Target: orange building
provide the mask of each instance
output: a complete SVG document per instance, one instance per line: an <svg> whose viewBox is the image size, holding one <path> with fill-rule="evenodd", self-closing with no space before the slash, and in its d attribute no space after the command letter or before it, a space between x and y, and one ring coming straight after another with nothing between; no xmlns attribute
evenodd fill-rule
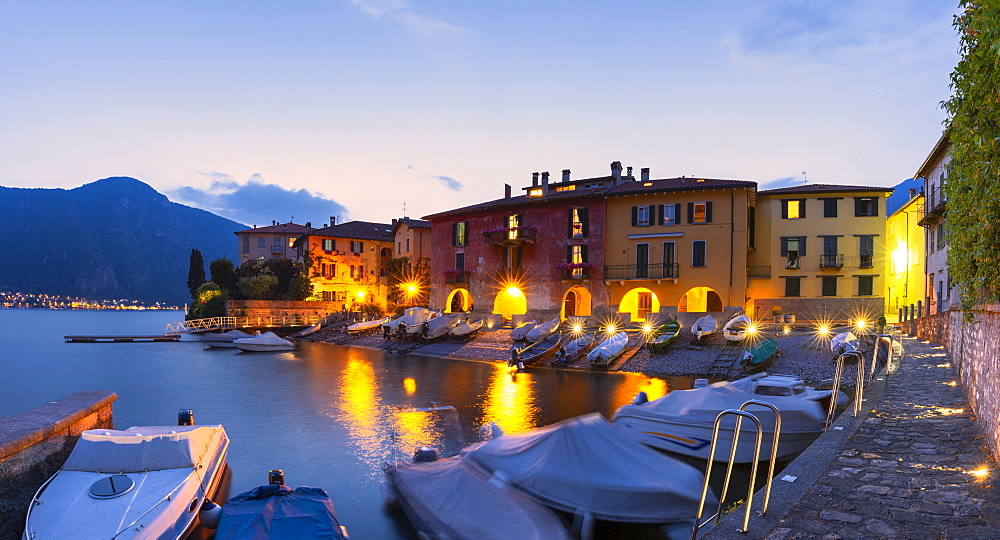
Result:
<svg viewBox="0 0 1000 540"><path fill-rule="evenodd" d="M340 303L342 309L354 310L363 305L375 305L384 311L387 301L387 265L393 255L394 241L391 224L352 221L311 231L299 237L295 244L298 251L308 267L315 298Z"/></svg>

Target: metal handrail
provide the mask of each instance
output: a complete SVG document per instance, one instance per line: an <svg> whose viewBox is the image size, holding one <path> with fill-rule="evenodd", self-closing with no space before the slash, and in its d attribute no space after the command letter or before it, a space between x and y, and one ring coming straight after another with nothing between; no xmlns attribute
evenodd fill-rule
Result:
<svg viewBox="0 0 1000 540"><path fill-rule="evenodd" d="M884 341L887 345L887 353L886 364L888 365L891 361L893 357L893 340L891 336L887 334L880 334L876 336L875 343L873 347L873 355L870 372L868 376L869 383L874 376L874 374L878 360L879 343Z"/></svg>
<svg viewBox="0 0 1000 540"><path fill-rule="evenodd" d="M782 422L780 412L777 407L768 402L756 400L749 400L741 406L740 411L744 410L750 405L755 405L767 407L773 411L775 415L775 422L772 443L771 456L765 491L765 496L762 508L759 514L764 515L768 509L771 490L775 467Z"/></svg>
<svg viewBox="0 0 1000 540"><path fill-rule="evenodd" d="M728 409L719 413L715 421L705 474L702 492L692 532L691 539L696 540L699 528L713 519L718 522L727 492L737 448L743 418L747 418L754 423L756 430L756 442L754 450L754 456L747 498L747 508L743 528L740 532L747 532L750 516L750 509L760 451L762 440L762 429L759 419L752 414L742 410ZM732 414L737 417L730 454L722 491L719 500L719 505L714 516L702 524L701 520L708 491L721 422L724 417Z"/></svg>
<svg viewBox="0 0 1000 540"><path fill-rule="evenodd" d="M863 398L864 364L864 359L862 354L858 351L850 351L842 354L838 357L831 395L830 403L828 407L827 417L824 426L824 432L832 422L838 400L843 372L844 362L849 358L853 358L857 360L858 364L856 380L855 399L852 408L853 410L852 415L856 418L861 409L861 403Z"/></svg>
<svg viewBox="0 0 1000 540"><path fill-rule="evenodd" d="M293 315L246 317L215 317L170 323L166 325L164 335L213 330L227 328L290 326L298 326L318 323L321 319L315 315L304 317L298 314Z"/></svg>

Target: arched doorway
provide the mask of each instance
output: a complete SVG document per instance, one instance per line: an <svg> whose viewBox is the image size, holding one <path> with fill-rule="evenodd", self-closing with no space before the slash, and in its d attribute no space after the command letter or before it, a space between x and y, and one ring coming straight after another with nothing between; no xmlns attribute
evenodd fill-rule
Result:
<svg viewBox="0 0 1000 540"><path fill-rule="evenodd" d="M660 304L656 295L648 288L639 287L630 290L624 295L619 305L619 313L628 313L633 321L645 321L647 314L651 313L655 314L659 312L660 308Z"/></svg>
<svg viewBox="0 0 1000 540"><path fill-rule="evenodd" d="M571 317L582 317L591 315L592 303L592 297L590 291L581 286L573 286L565 293L562 304L561 320L564 320Z"/></svg>
<svg viewBox="0 0 1000 540"><path fill-rule="evenodd" d="M720 312L724 311L722 300L718 293L709 287L695 287L688 290L681 298L678 308L678 312Z"/></svg>
<svg viewBox="0 0 1000 540"><path fill-rule="evenodd" d="M465 288L459 288L453 290L449 295L446 301L446 306L445 313L456 313L469 311L473 304L471 295Z"/></svg>
<svg viewBox="0 0 1000 540"><path fill-rule="evenodd" d="M500 291L495 298L493 312L495 314L499 314L505 319L511 319L513 315L525 314L527 311L527 303L525 295L519 288L513 286Z"/></svg>

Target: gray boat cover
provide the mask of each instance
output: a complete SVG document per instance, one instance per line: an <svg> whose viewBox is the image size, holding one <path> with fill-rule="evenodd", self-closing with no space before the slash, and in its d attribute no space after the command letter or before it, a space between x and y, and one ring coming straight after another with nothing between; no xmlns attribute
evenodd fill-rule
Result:
<svg viewBox="0 0 1000 540"><path fill-rule="evenodd" d="M397 466L386 464L385 470L388 481L397 492L404 506L418 529L434 538L507 540L512 539L569 539L568 534L561 521L552 511L519 492L500 483L490 481L489 474L476 465L459 456L435 461Z"/></svg>
<svg viewBox="0 0 1000 540"><path fill-rule="evenodd" d="M272 332L264 332L264 333L245 338L234 340L234 343L264 345L285 345L292 346L293 343L284 339Z"/></svg>
<svg viewBox="0 0 1000 540"><path fill-rule="evenodd" d="M216 540L231 539L322 539L339 540L345 538L339 523L331 500L323 489L308 487L290 488L283 485L265 485L235 496L223 506L215 536Z"/></svg>
<svg viewBox="0 0 1000 540"><path fill-rule="evenodd" d="M132 427L126 430L88 430L83 432L61 470L113 473L124 473L196 467L199 463L205 464L216 455L218 447L228 440L222 425L210 426L152 426Z"/></svg>
<svg viewBox="0 0 1000 540"><path fill-rule="evenodd" d="M598 345L587 354L587 361L594 362L600 360L606 362L618 355L628 342L628 335L624 332L619 332L607 338Z"/></svg>
<svg viewBox="0 0 1000 540"><path fill-rule="evenodd" d="M773 404L780 411L782 423L781 432L815 432L821 429L826 416L818 402L800 397L782 396L761 396L727 382L718 382L709 386L691 390L674 391L659 399L639 405L627 405L620 407L613 417L615 421L624 416L647 417L680 424L703 425L711 429L719 413L728 409L738 409L748 400L764 401ZM759 418L763 432L773 433L774 415L770 408L751 404L746 410ZM720 425L731 429L735 426L736 416L727 416ZM753 429L745 420L741 429Z"/></svg>
<svg viewBox="0 0 1000 540"><path fill-rule="evenodd" d="M236 339L240 339L253 337L253 335L237 330L233 330L219 334L208 333L203 336L203 341L210 341L231 342Z"/></svg>
<svg viewBox="0 0 1000 540"><path fill-rule="evenodd" d="M704 479L703 473L682 461L672 458L627 438L598 413L591 413L527 432L503 436L486 442L467 454L467 458L500 476L505 477L515 486L541 502L558 509L574 513L590 514L599 519L623 522L646 523L662 523L693 520L696 514ZM706 504L709 509L719 504L710 491Z"/></svg>

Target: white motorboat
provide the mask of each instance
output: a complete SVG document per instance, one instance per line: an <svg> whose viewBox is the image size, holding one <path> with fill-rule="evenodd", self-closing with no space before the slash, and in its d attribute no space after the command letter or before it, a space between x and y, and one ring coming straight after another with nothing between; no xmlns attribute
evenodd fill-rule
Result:
<svg viewBox="0 0 1000 540"><path fill-rule="evenodd" d="M629 439L598 413L592 413L538 429L499 437L466 451L466 458L491 472L495 480L507 483L547 506L581 516L586 520L598 519L619 522L645 523L693 522L705 477L700 471L678 459L670 457ZM718 505L710 493L706 505Z"/></svg>
<svg viewBox="0 0 1000 540"><path fill-rule="evenodd" d="M706 315L698 319L695 322L692 326L692 333L700 340L705 338L714 333L717 328L718 323L714 317L710 315Z"/></svg>
<svg viewBox="0 0 1000 540"><path fill-rule="evenodd" d="M740 341L747 337L747 335L755 332L750 329L754 328L752 320L747 315L738 315L727 322L723 329L723 335L726 340L731 341Z"/></svg>
<svg viewBox="0 0 1000 540"><path fill-rule="evenodd" d="M402 316L382 323L383 332L387 335L394 334L405 335L405 329L412 325L418 325L428 318L430 312L427 308L419 307L413 307L411 308L406 308Z"/></svg>
<svg viewBox="0 0 1000 540"><path fill-rule="evenodd" d="M233 330L219 334L209 333L211 334L204 334L203 341L207 347L214 348L235 348L234 340L239 339L253 337L252 335L238 330Z"/></svg>
<svg viewBox="0 0 1000 540"><path fill-rule="evenodd" d="M448 335L451 330L461 322L461 316L456 314L445 314L425 322L420 333L421 337L425 340L433 340Z"/></svg>
<svg viewBox="0 0 1000 540"><path fill-rule="evenodd" d="M606 338L598 345L593 348L587 355L587 360L592 364L607 365L622 352L627 345L628 339L626 332L618 332Z"/></svg>
<svg viewBox="0 0 1000 540"><path fill-rule="evenodd" d="M452 338L458 340L468 339L476 332L480 330L484 324L484 320L480 320L473 322L466 322L459 324L451 329L449 333Z"/></svg>
<svg viewBox="0 0 1000 540"><path fill-rule="evenodd" d="M652 402L645 402L638 396L634 403L620 407L613 417L613 422L623 435L653 447L701 459L708 459L714 423L719 413L729 409L738 409L749 400L765 401L774 405L780 412L782 420L777 459L784 460L802 451L823 432L825 412L817 401L789 396L763 396L730 382L718 382L708 386L690 390L674 391ZM770 459L775 420L773 412L768 408L751 404L746 410L759 418L763 434L763 441L759 459ZM735 463L752 463L756 433L751 421L743 420L738 442ZM732 434L736 421L733 415L722 421L715 457L719 461L727 461L732 444Z"/></svg>
<svg viewBox="0 0 1000 540"><path fill-rule="evenodd" d="M855 352L859 350L860 343L857 338L851 331L844 332L835 334L831 340L831 350L835 356L839 356L845 353Z"/></svg>
<svg viewBox="0 0 1000 540"><path fill-rule="evenodd" d="M348 334L355 334L373 331L389 321L390 317L384 317L384 318L367 321L358 322L348 326L346 330Z"/></svg>
<svg viewBox="0 0 1000 540"><path fill-rule="evenodd" d="M527 335L537 324L535 321L529 321L523 323L512 330L510 334L511 339L515 341L522 341L526 339Z"/></svg>
<svg viewBox="0 0 1000 540"><path fill-rule="evenodd" d="M543 340L558 330L560 322L559 318L557 317L538 325L531 329L525 336L526 341L533 343Z"/></svg>
<svg viewBox="0 0 1000 540"><path fill-rule="evenodd" d="M69 457L57 473L41 486L29 505L24 534L24 539L61 538L114 538L123 539L184 538L199 523L199 511L206 500L214 496L226 465L229 440L221 424L197 426L152 426L132 427L122 431L100 429L84 431Z"/></svg>
<svg viewBox="0 0 1000 540"><path fill-rule="evenodd" d="M805 384L801 378L793 375L771 374L764 372L731 382L733 386L760 396L789 396L821 402L823 410L827 410L828 400L832 394L832 390L818 390ZM846 392L840 391L838 398L838 406L847 405L848 397Z"/></svg>
<svg viewBox="0 0 1000 540"><path fill-rule="evenodd" d="M237 339L233 342L235 346L243 351L254 352L284 351L294 349L294 343L284 339L271 332L265 332L265 333L253 336L249 338Z"/></svg>
<svg viewBox="0 0 1000 540"><path fill-rule="evenodd" d="M189 331L187 332L182 332L178 334L178 340L183 342L196 341L202 341L206 331Z"/></svg>
<svg viewBox="0 0 1000 540"><path fill-rule="evenodd" d="M425 323L429 322L441 316L440 312L430 311L419 322L401 327L403 330L400 334L401 337L412 337L420 335L422 333Z"/></svg>

